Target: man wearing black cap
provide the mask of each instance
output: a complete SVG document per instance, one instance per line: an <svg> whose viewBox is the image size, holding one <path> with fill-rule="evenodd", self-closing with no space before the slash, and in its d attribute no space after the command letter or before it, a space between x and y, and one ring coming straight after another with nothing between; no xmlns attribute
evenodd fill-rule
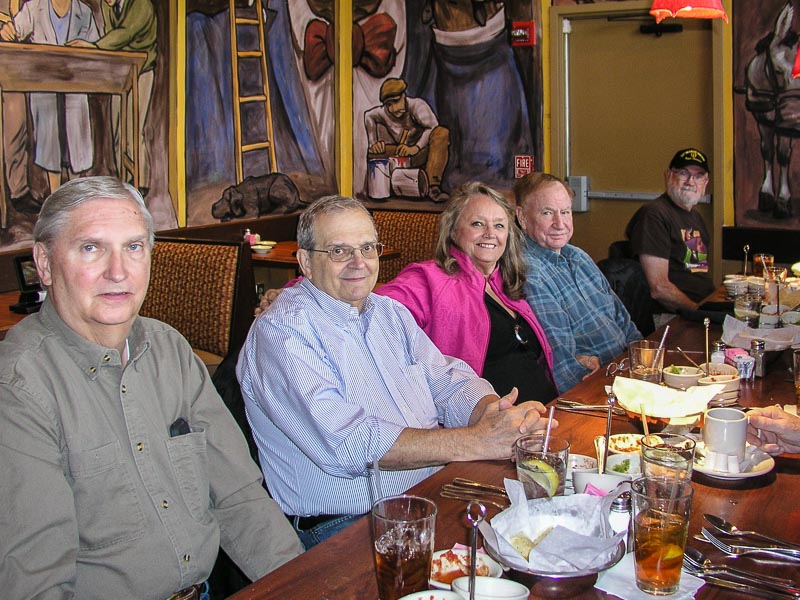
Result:
<svg viewBox="0 0 800 600"><path fill-rule="evenodd" d="M709 274L709 250L710 238L702 217L694 208L704 195L709 178L707 157L694 147L677 151L665 173L666 192L657 199L642 206L635 214L626 228L626 235L630 239L634 254L638 256L646 276L652 297L669 311L676 311L680 308L694 309L715 289Z"/></svg>
<svg viewBox="0 0 800 600"><path fill-rule="evenodd" d="M368 110L364 114L364 121L368 140L368 158L409 157L411 167L425 169L430 185L428 197L435 202L444 202L450 198L442 189L442 176L448 160L449 130L440 125L430 106L422 98L409 98L406 94L407 83L401 78L388 78L382 84L380 90L380 105Z"/></svg>

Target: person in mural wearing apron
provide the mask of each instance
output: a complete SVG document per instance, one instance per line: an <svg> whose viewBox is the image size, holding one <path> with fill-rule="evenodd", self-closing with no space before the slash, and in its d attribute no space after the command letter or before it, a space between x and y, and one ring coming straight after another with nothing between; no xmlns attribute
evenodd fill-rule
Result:
<svg viewBox="0 0 800 600"><path fill-rule="evenodd" d="M79 94L30 93L30 105L34 126L33 130L35 141L35 163L47 171L51 193L61 184L62 168L66 168L69 174L79 175L91 168L93 164L93 147L87 95ZM94 42L100 37L90 6L78 0L28 0L16 15L0 29L0 40L5 41L28 41L32 43L64 46L73 39L83 39Z"/></svg>
<svg viewBox="0 0 800 600"><path fill-rule="evenodd" d="M450 198L442 189L442 177L448 160L449 130L441 125L433 111L426 101L420 98L409 98L406 94L407 84L402 78L387 78L380 87L380 98L381 104L363 113L368 142L368 160L393 157L409 157L408 166L425 170L429 184L427 197L434 202L444 202Z"/></svg>

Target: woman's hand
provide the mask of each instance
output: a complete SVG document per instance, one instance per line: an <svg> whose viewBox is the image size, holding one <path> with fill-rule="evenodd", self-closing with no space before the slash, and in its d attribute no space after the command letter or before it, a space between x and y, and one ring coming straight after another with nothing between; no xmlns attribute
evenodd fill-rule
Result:
<svg viewBox="0 0 800 600"><path fill-rule="evenodd" d="M269 307L277 298L282 291L282 289L270 289L265 292L262 296L260 300L259 306L256 307L254 313L256 317Z"/></svg>

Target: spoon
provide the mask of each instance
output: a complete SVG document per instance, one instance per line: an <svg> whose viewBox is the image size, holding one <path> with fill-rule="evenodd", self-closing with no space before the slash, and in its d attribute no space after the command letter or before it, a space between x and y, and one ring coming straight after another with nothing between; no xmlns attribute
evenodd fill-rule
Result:
<svg viewBox="0 0 800 600"><path fill-rule="evenodd" d="M693 359L689 357L687 353L682 350L681 348L676 346L677 351L695 367L699 369L705 374L707 375L707 371L698 365Z"/></svg>
<svg viewBox="0 0 800 600"><path fill-rule="evenodd" d="M775 538L766 535L752 530L741 530L731 523L718 516L704 513L703 518L711 524L715 528L729 535L744 537L754 537L758 538L781 545L800 548L800 545L794 544Z"/></svg>
<svg viewBox="0 0 800 600"><path fill-rule="evenodd" d="M470 562L469 585L469 596L470 600L475 600L476 562L477 564L477 547L478 525L484 520L486 513L486 507L477 500L472 500L467 506L467 519L472 525L471 549Z"/></svg>

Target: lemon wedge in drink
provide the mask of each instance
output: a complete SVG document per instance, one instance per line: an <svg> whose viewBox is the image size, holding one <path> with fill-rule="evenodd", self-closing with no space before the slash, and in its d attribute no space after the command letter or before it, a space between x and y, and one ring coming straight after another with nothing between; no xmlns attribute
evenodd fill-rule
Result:
<svg viewBox="0 0 800 600"><path fill-rule="evenodd" d="M668 544L667 548L664 549L662 556L664 560L672 560L683 556L683 551L680 547L674 544Z"/></svg>
<svg viewBox="0 0 800 600"><path fill-rule="evenodd" d="M525 461L525 467L526 475L534 482L547 492L549 497L553 497L556 493L559 483L559 478L557 473L553 467L544 461L535 459L533 460Z"/></svg>

